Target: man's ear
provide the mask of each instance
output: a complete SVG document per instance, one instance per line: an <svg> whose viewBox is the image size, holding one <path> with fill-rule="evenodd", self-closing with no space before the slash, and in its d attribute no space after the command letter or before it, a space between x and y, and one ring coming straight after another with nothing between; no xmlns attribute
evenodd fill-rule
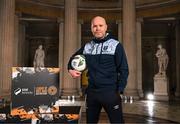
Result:
<svg viewBox="0 0 180 124"><path fill-rule="evenodd" d="M105 26L107 32L108 25L107 27L107 23Z"/></svg>

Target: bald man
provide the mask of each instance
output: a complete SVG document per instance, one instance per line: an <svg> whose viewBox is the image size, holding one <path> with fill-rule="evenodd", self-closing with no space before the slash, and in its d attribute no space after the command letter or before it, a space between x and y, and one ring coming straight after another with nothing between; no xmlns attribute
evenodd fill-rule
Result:
<svg viewBox="0 0 180 124"><path fill-rule="evenodd" d="M104 108L108 115L109 119L111 123L123 123L122 107L121 103L121 99L119 93L123 92L125 87L126 87L128 75L129 74L127 61L124 49L120 42L112 38L107 32L107 27L106 21L103 17L97 16L92 19L91 24L91 30L94 37L91 41L87 43L83 46L75 53L72 56L69 61L68 66L68 71L73 78L77 78L77 77L81 76L81 72L74 70L71 66L71 61L75 55L82 54L85 56L87 65L88 73L88 81L87 96L86 103L87 101L86 111L87 119L87 123L98 123L99 117L102 107Z"/></svg>

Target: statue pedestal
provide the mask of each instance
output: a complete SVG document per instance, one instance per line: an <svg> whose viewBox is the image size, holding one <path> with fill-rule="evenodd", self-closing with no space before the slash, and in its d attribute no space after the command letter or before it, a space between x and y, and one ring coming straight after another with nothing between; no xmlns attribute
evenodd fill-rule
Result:
<svg viewBox="0 0 180 124"><path fill-rule="evenodd" d="M155 100L166 101L170 100L169 99L168 90L169 86L168 88L169 82L167 76L163 75L158 75L158 74L154 76L154 90Z"/></svg>

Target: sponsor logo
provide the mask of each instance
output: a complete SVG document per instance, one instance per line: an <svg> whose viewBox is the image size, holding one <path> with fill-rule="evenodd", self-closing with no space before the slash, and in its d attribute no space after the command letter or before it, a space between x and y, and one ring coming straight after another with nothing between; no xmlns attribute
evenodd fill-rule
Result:
<svg viewBox="0 0 180 124"><path fill-rule="evenodd" d="M32 95L34 93L28 89L30 88L22 88L21 91L22 89L22 94L25 95Z"/></svg>
<svg viewBox="0 0 180 124"><path fill-rule="evenodd" d="M58 87L56 87L52 85L53 86L46 87L48 86L39 86L34 88L34 92L32 91L28 88L18 88L14 90L14 94L17 95L21 94L22 95L34 95L32 94L37 95L56 95L57 91L58 91L57 88Z"/></svg>
<svg viewBox="0 0 180 124"><path fill-rule="evenodd" d="M119 108L119 105L116 105L112 108L117 109Z"/></svg>
<svg viewBox="0 0 180 124"><path fill-rule="evenodd" d="M108 48L108 46L104 46L103 49L103 51L106 51Z"/></svg>
<svg viewBox="0 0 180 124"><path fill-rule="evenodd" d="M55 95L57 92L57 88L54 86L48 86L50 87L44 86L37 86L39 87L35 87L35 95L49 95L47 94L51 95Z"/></svg>
<svg viewBox="0 0 180 124"><path fill-rule="evenodd" d="M37 87L35 89L35 95L47 95L47 87L41 86Z"/></svg>
<svg viewBox="0 0 180 124"><path fill-rule="evenodd" d="M50 86L48 89L48 94L51 95L55 95L57 92L57 88L54 86Z"/></svg>
<svg viewBox="0 0 180 124"><path fill-rule="evenodd" d="M17 95L19 95L21 92L21 95L32 95L34 93L27 88L18 88L14 90L14 94Z"/></svg>
<svg viewBox="0 0 180 124"><path fill-rule="evenodd" d="M14 90L14 94L17 95L21 93L21 88L18 88Z"/></svg>

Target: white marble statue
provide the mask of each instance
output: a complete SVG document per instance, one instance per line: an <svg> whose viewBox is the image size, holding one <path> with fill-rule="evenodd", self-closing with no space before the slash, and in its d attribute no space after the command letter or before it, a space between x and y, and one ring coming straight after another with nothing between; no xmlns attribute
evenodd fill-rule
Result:
<svg viewBox="0 0 180 124"><path fill-rule="evenodd" d="M44 67L44 62L45 54L43 48L43 46L41 45L39 45L38 49L36 49L34 57L34 61L33 62L34 68L36 72L40 72L41 71L41 67Z"/></svg>
<svg viewBox="0 0 180 124"><path fill-rule="evenodd" d="M157 76L166 76L166 70L168 65L169 59L168 55L167 54L166 49L163 48L161 44L158 45L158 49L156 53L157 54L155 54L158 59L158 63L159 71L157 74Z"/></svg>

